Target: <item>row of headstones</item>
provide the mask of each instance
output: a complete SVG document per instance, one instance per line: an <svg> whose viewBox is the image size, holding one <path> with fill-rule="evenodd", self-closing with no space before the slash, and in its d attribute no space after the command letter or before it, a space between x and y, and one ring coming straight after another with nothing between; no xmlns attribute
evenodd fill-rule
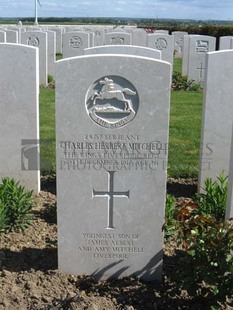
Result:
<svg viewBox="0 0 233 310"><path fill-rule="evenodd" d="M0 31L5 32L5 34L0 34L0 42L13 43L21 43L21 33L27 31L47 31L47 30L56 32L56 53L62 53L62 37L64 33L71 32L85 32L89 34L90 38L87 47L95 46L99 46L111 44L130 44L138 46L147 46L148 40L147 38L148 34L145 30L133 27L119 28L96 26L92 28L88 27L56 26L43 26L37 27L29 26L25 27L7 26L5 27L0 27ZM179 50L180 40L182 44L182 40L183 34L188 34L184 32L173 32L172 34L174 37L174 41L176 45L173 49ZM168 35L168 30L157 30L152 33L157 34L164 34ZM167 42L160 43L159 41L157 44L159 48L163 49ZM114 37L109 36L110 31L118 34ZM124 34L128 35L130 36L124 36ZM170 43L169 46L170 49Z"/></svg>
<svg viewBox="0 0 233 310"><path fill-rule="evenodd" d="M187 32L176 31L169 35L167 30L159 30L152 34L147 34L145 30L131 27L125 28L100 27L87 28L71 26L63 27L10 27L7 31L12 34L15 33L21 37L21 31L28 30L43 31L49 31L48 36L49 41L46 43L38 37L37 33L30 32L30 37L24 34L22 43L30 45L37 46L43 50L41 51L40 80L41 84L47 84L47 74L54 76L54 69L55 51L58 53L63 52L63 58L79 56L85 54L84 50L93 46L112 45L127 45L146 46L161 51L161 59L168 62L173 63L173 56L183 58L182 65L182 76L188 76L188 80L192 80L198 83L203 83L205 75L205 56L207 52L215 51L216 47L216 38L208 36L194 35L188 35ZM232 36L220 37L219 50L231 49ZM49 48L48 55L48 66L44 58L46 54L45 45ZM55 32L56 36L52 35L51 30ZM14 42L10 36L9 42Z"/></svg>
<svg viewBox="0 0 233 310"><path fill-rule="evenodd" d="M182 71L184 75L188 75L188 78L200 82L204 80L205 62L205 54L209 51L215 51L215 38L203 36L188 36L183 33L179 33L180 36L179 55L182 55L181 34L184 38L184 54ZM55 46L56 42L55 37L55 32L49 31L45 32L41 31L28 31L21 34L21 43L26 45L35 46L39 48L40 62L40 84L47 85L47 74L54 76L55 70ZM90 48L94 46L94 36L87 32L80 32L67 32L63 34L63 58L73 57L83 55L99 51L104 52L104 50L115 52L113 48L96 49L86 52L87 48ZM147 36L147 46L161 52L161 59L170 63L173 64L174 42L174 35L170 36L167 34L163 34L151 34ZM108 32L105 36L105 41L103 46L110 45L115 46L117 43L121 45L132 45L132 37L130 33ZM135 30L134 32L137 32L141 34L145 32ZM139 41L137 46L140 46Z"/></svg>
<svg viewBox="0 0 233 310"><path fill-rule="evenodd" d="M54 65L53 67L55 53L63 52L63 58L78 56L83 55L84 49L95 46L110 45L132 45L148 47L161 51L163 60L173 63L174 45L174 36L160 32L153 34L147 34L145 30L129 29L128 32L124 31L119 32L119 30L115 31L114 30L106 32L100 28L94 32L89 32L79 31L72 28L68 28L69 30L74 29L71 31L62 33L62 31L56 33L55 40L58 39L62 47L54 49L54 43L58 47L53 37L51 31L47 30L35 30L35 32L31 31L27 27L27 32L21 32L20 27L18 32L15 30L8 30L5 32L0 32L0 42L29 44L28 45L36 46L42 49L48 48L50 57L51 58L49 62L50 66L48 72L49 74L53 75L54 71ZM44 38L42 40L40 33L47 33L48 39ZM42 70L44 73L45 63L44 58L42 58L43 63ZM20 32L20 40L17 39ZM50 29L54 32L54 27ZM48 42L44 42L46 39ZM45 52L42 53L44 56Z"/></svg>
<svg viewBox="0 0 233 310"><path fill-rule="evenodd" d="M167 31L160 31L154 34L147 34L145 30L136 28L118 29L98 27L96 28L90 28L85 31L80 31L82 28L68 26L63 28L57 27L45 28L26 27L10 28L16 30L6 30L11 36L8 42L14 42L11 34L20 35L20 43L39 47L40 51L40 84L47 85L47 74L54 76L55 72L55 56L56 52L63 52L63 58L79 56L85 54L85 50L94 46L113 45L128 45L145 46L161 51L161 59L173 64L173 56L175 52L175 57L183 58L182 65L182 76L188 76L188 80L192 80L198 83L203 83L205 75L205 56L207 52L215 51L216 43L216 38L208 36L192 35L188 35L187 32L174 32L170 36ZM220 37L220 49L231 49L231 37ZM28 31L23 33L24 29ZM1 42L1 31L0 33L0 40ZM3 31L2 35L6 35Z"/></svg>
<svg viewBox="0 0 233 310"><path fill-rule="evenodd" d="M47 78L48 74L55 76L55 56L56 52L55 50L56 40L55 31L28 31L21 33L21 43L26 45L38 47L39 49L39 76L40 84L47 85ZM68 32L63 35L63 58L72 57L87 54L85 53L107 52L118 52L119 47L113 48L106 48L99 50L98 49L85 51L86 49L94 45L93 42L93 36L86 32ZM148 46L152 47L157 46L157 48L150 51L151 55L154 54L156 58L158 57L173 64L173 37L166 34L164 35L153 34L148 36ZM105 44L111 44L114 39L114 45L118 43L125 47L124 51L131 50L125 46L131 45L131 35L126 33L122 33L108 32L105 37ZM123 41L126 44L122 44Z"/></svg>
<svg viewBox="0 0 233 310"><path fill-rule="evenodd" d="M79 274L91 274L99 278L103 278L134 275L146 280L160 279L161 271L163 238L161 229L164 219L166 184L167 150L169 121L169 106L171 75L171 65L160 60L132 55L107 55L101 54L66 59L56 63L56 96L57 184L59 268L64 271ZM38 98L39 94L38 71L38 48L11 44L0 44L0 61L1 69L0 80L1 130L2 134L0 159L2 176L14 177L36 192L40 190L39 153L39 133ZM214 178L223 170L230 175L229 198L227 217L232 213L233 208L231 203L232 173L230 163L232 120L233 110L231 106L232 94L231 82L232 78L233 51L221 51L208 54L205 103L203 113L202 150L199 182L201 187L205 178L210 176ZM205 169L205 159L211 160L211 169Z"/></svg>
<svg viewBox="0 0 233 310"><path fill-rule="evenodd" d="M134 275L149 280L160 279L161 273L163 239L161 227L163 220L166 189L166 147L168 139L169 97L171 78L171 64L151 58L131 55L105 55L101 54L66 59L56 63L56 113L58 227L59 268L67 272L81 274L92 274L97 277L102 277ZM1 70L0 79L1 133L0 175L12 177L21 181L23 185L38 192L40 185L38 162L39 134L38 99L39 90L38 75L38 63L39 57L37 48L13 44L0 44L0 62Z"/></svg>

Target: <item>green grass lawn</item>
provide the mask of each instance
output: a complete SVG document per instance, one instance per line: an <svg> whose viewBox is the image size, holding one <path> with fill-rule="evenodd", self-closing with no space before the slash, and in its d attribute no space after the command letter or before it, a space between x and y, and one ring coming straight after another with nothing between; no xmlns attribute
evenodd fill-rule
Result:
<svg viewBox="0 0 233 310"><path fill-rule="evenodd" d="M198 173L198 167L201 127L202 101L202 92L191 92L179 91L171 93L170 121L169 136L169 151L168 172L169 176L177 178L180 177L197 177Z"/></svg>
<svg viewBox="0 0 233 310"><path fill-rule="evenodd" d="M200 141L201 127L202 101L203 92L195 92L179 91L171 93L170 125L169 140L169 150L168 175L175 178L184 177L184 178L191 177L197 178L198 174L198 166ZM55 172L55 93L54 89L40 87L40 135L42 143L41 144L41 169L43 175L49 172ZM181 59L174 59L174 71L181 71Z"/></svg>
<svg viewBox="0 0 233 310"><path fill-rule="evenodd" d="M41 87L40 90L40 138L41 142L40 146L41 162L41 174L45 174L49 172L55 172L55 90L50 88L45 88Z"/></svg>
<svg viewBox="0 0 233 310"><path fill-rule="evenodd" d="M176 58L175 57L173 64L173 70L174 72L178 72L181 73L182 71L182 59Z"/></svg>

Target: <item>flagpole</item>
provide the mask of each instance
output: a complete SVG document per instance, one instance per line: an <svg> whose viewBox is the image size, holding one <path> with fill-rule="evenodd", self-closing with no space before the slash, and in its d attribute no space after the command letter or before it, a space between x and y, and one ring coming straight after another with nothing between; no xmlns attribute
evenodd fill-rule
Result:
<svg viewBox="0 0 233 310"><path fill-rule="evenodd" d="M37 4L37 0L35 0L35 20L34 24L37 25L38 25L38 15Z"/></svg>

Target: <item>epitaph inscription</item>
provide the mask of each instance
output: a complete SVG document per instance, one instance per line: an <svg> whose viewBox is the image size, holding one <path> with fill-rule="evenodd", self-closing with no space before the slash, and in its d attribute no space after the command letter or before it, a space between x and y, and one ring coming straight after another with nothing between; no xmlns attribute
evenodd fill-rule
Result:
<svg viewBox="0 0 233 310"><path fill-rule="evenodd" d="M136 233L132 234L116 233L94 233L86 232L82 234L82 243L78 247L76 251L82 253L91 255L92 259L97 260L106 260L104 259L113 260L122 260L129 259L130 256L135 255L139 255L144 253L144 248L140 244L140 240L142 235Z"/></svg>

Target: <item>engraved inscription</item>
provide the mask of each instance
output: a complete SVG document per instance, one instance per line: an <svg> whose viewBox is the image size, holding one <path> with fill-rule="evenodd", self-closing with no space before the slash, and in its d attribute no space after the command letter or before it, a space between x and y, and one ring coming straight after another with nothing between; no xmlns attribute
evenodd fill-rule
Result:
<svg viewBox="0 0 233 310"><path fill-rule="evenodd" d="M124 43L124 38L120 37L115 37L111 39L111 45L123 45Z"/></svg>
<svg viewBox="0 0 233 310"><path fill-rule="evenodd" d="M70 38L69 45L74 48L80 48L82 45L82 39L78 36L72 36L74 37Z"/></svg>
<svg viewBox="0 0 233 310"><path fill-rule="evenodd" d="M93 170L97 171L101 170L112 171L122 171L132 170L136 171L145 170L153 170L166 169L167 162L166 157L168 147L167 143L163 143L159 141L146 142L142 142L139 135L100 134L99 134L85 134L83 140L75 141L59 141L60 159L60 170Z"/></svg>
<svg viewBox="0 0 233 310"><path fill-rule="evenodd" d="M125 192L115 191L114 190L114 175L115 171L107 171L108 175L108 191L95 191L93 188L93 194L92 192L93 197L108 197L108 220L107 229L115 229L114 225L113 224L113 199L116 197L124 197L129 198L129 194L130 192L129 190Z"/></svg>
<svg viewBox="0 0 233 310"><path fill-rule="evenodd" d="M158 50L164 50L166 49L168 44L166 40L167 39L162 38L158 38L155 42L155 48Z"/></svg>
<svg viewBox="0 0 233 310"><path fill-rule="evenodd" d="M27 45L31 46L38 47L40 42L38 37L37 37L33 35L34 36L30 36L27 41Z"/></svg>
<svg viewBox="0 0 233 310"><path fill-rule="evenodd" d="M89 89L86 96L86 106L87 112L91 119L97 124L103 127L112 129L124 126L132 120L135 116L137 112L139 103L138 95L136 90L134 86L128 81L121 77L117 76L107 76L101 78L94 83Z"/></svg>
<svg viewBox="0 0 233 310"><path fill-rule="evenodd" d="M130 234L122 233L118 234L112 233L82 233L83 244L79 245L76 251L82 253L91 254L93 259L112 259L116 260L119 259L121 260L128 259L130 255L139 255L140 253L144 253L144 248L138 244L140 241L141 235L136 233L134 234Z"/></svg>
<svg viewBox="0 0 233 310"><path fill-rule="evenodd" d="M201 40L197 40L196 45L196 53L207 53L209 50L209 41Z"/></svg>

